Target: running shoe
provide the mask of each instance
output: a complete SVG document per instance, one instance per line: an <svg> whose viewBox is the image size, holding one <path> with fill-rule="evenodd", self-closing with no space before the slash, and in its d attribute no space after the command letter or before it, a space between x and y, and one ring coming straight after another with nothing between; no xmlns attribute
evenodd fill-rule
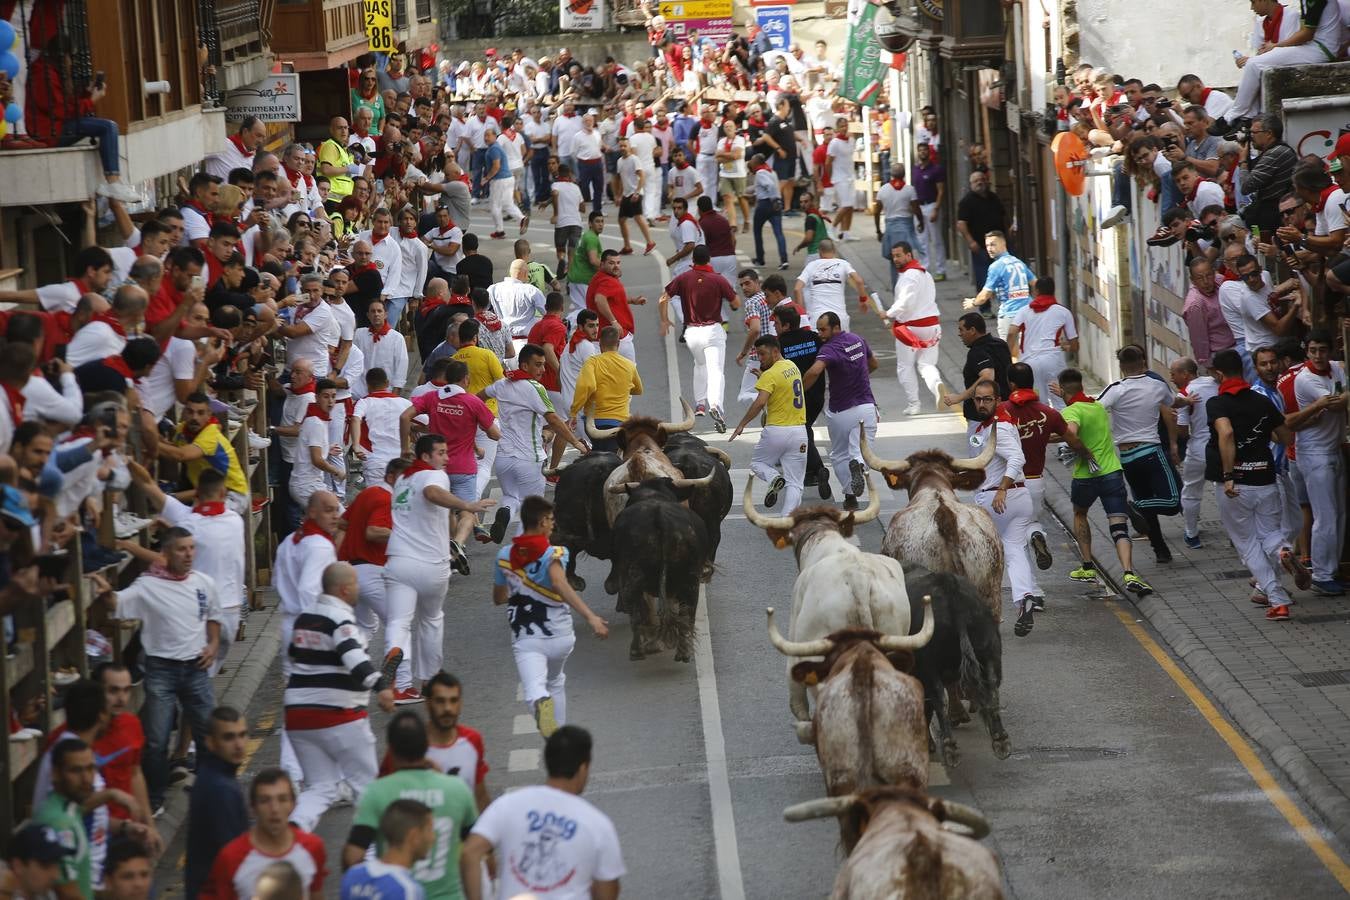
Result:
<svg viewBox="0 0 1350 900"><path fill-rule="evenodd" d="M696 405L694 413L696 417L702 417L707 415L707 410L704 404L700 403Z"/></svg>
<svg viewBox="0 0 1350 900"><path fill-rule="evenodd" d="M1269 597L1266 592L1258 588L1254 588L1249 596L1250 603L1260 606L1269 606Z"/></svg>
<svg viewBox="0 0 1350 900"><path fill-rule="evenodd" d="M450 558L452 569L462 575L467 576L471 573L468 559L463 549L459 543L453 539L449 542Z"/></svg>
<svg viewBox="0 0 1350 900"><path fill-rule="evenodd" d="M1311 590L1315 595L1332 597L1335 596L1341 596L1345 594L1345 589L1341 582L1335 579L1330 579L1323 581L1311 580Z"/></svg>
<svg viewBox="0 0 1350 900"><path fill-rule="evenodd" d="M1037 531L1032 534L1030 541L1036 560L1038 568L1042 570L1049 570L1053 564L1053 558L1048 546L1047 541L1043 532Z"/></svg>
<svg viewBox="0 0 1350 900"><path fill-rule="evenodd" d="M476 524L473 529L473 533L476 540L480 543L487 543L492 542L491 532L481 524Z"/></svg>
<svg viewBox="0 0 1350 900"><path fill-rule="evenodd" d="M819 495L821 499L828 500L832 498L832 490L830 482L830 471L828 467L822 465L817 474L817 486Z"/></svg>
<svg viewBox="0 0 1350 900"><path fill-rule="evenodd" d="M1269 609L1265 617L1267 620L1276 621L1289 621L1291 616L1287 605L1279 605Z"/></svg>
<svg viewBox="0 0 1350 900"><path fill-rule="evenodd" d="M381 670L382 675L388 684L394 684L396 673L404 658L404 654L401 648L395 647L388 651L384 658Z"/></svg>
<svg viewBox="0 0 1350 900"><path fill-rule="evenodd" d="M855 511L859 508L859 504L857 496L851 493L845 495L843 502L843 508L848 511Z"/></svg>
<svg viewBox="0 0 1350 900"><path fill-rule="evenodd" d="M1165 565L1173 562L1173 557L1169 549L1165 545L1154 549L1155 560L1158 564Z"/></svg>
<svg viewBox="0 0 1350 900"><path fill-rule="evenodd" d="M1044 596L1038 595L1028 595L1027 599L1030 603L1033 610L1037 612L1043 612L1045 609L1045 600Z"/></svg>
<svg viewBox="0 0 1350 900"><path fill-rule="evenodd" d="M715 430L720 434L726 432L726 426L722 411L716 407L712 407L709 411L709 415L714 425Z"/></svg>
<svg viewBox="0 0 1350 900"><path fill-rule="evenodd" d="M1283 548L1280 552L1280 561L1282 566L1294 579L1296 586L1301 590L1308 590L1312 582L1310 573L1307 568L1293 551L1288 548Z"/></svg>
<svg viewBox="0 0 1350 900"><path fill-rule="evenodd" d="M861 460L854 459L849 461L850 485L850 493L856 497L861 496L865 488L865 472L863 464Z"/></svg>
<svg viewBox="0 0 1350 900"><path fill-rule="evenodd" d="M771 508L777 504L779 492L785 488L786 482L784 478L780 475L775 477L771 483L770 487L764 498L764 503L766 507Z"/></svg>
<svg viewBox="0 0 1350 900"><path fill-rule="evenodd" d="M545 697L537 702L535 706L535 718L540 735L546 739L552 736L558 729L558 724L555 717L554 702L551 697Z"/></svg>
<svg viewBox="0 0 1350 900"><path fill-rule="evenodd" d="M411 688L396 690L394 694L395 698L395 704L399 706L417 704L424 701L424 697L418 689L410 687Z"/></svg>
<svg viewBox="0 0 1350 900"><path fill-rule="evenodd" d="M510 510L508 509L499 507L489 531L490 538L493 543L501 544L504 538L510 521Z"/></svg>
<svg viewBox="0 0 1350 900"><path fill-rule="evenodd" d="M1031 598L1024 598L1023 604L1025 604L1022 612L1017 619L1014 626L1014 634L1019 637L1026 637L1032 630L1034 625L1033 614L1033 608L1030 602Z"/></svg>
<svg viewBox="0 0 1350 900"><path fill-rule="evenodd" d="M1198 550L1203 548L1203 544L1198 535L1192 535L1183 533L1183 542L1188 549Z"/></svg>
<svg viewBox="0 0 1350 900"><path fill-rule="evenodd" d="M1142 597L1154 592L1150 585L1137 575L1131 572L1126 572L1123 577L1125 589L1130 592Z"/></svg>

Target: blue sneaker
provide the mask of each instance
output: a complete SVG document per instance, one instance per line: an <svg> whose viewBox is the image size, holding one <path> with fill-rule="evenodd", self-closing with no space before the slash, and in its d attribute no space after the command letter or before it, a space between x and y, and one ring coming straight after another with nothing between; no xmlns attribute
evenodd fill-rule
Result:
<svg viewBox="0 0 1350 900"><path fill-rule="evenodd" d="M1186 547L1190 549L1197 550L1202 548L1203 544L1198 535L1183 534L1183 540Z"/></svg>
<svg viewBox="0 0 1350 900"><path fill-rule="evenodd" d="M1311 587L1311 592L1316 595L1323 596L1343 596L1345 593L1345 587L1336 579L1330 579L1325 581L1313 580Z"/></svg>

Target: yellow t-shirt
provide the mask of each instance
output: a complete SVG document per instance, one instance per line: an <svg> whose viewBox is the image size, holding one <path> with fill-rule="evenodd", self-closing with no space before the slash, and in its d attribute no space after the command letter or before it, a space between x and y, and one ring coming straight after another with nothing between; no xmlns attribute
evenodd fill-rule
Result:
<svg viewBox="0 0 1350 900"><path fill-rule="evenodd" d="M783 358L761 374L755 385L757 391L764 391L770 394L766 407L766 424L773 426L805 425L806 421L804 392L800 372L795 363Z"/></svg>
<svg viewBox="0 0 1350 900"><path fill-rule="evenodd" d="M478 394L490 384L505 377L502 365L495 353L485 348L473 345L460 348L455 354L453 358L464 362L468 368L468 393ZM486 404L495 416L498 412L498 405L496 399L487 399Z"/></svg>
<svg viewBox="0 0 1350 900"><path fill-rule="evenodd" d="M576 383L570 415L574 416L584 408L588 408L588 414L594 419L625 420L630 417L630 396L643 394L643 387L636 365L616 351L606 351L589 358L584 362Z"/></svg>
<svg viewBox="0 0 1350 900"><path fill-rule="evenodd" d="M234 450L219 425L209 422L202 430L189 440L185 434L182 424L178 425L175 443L181 446L194 445L202 451L202 457L188 461L185 465L190 482L195 486L202 472L209 467L221 472L226 476L226 487L228 491L246 495L250 493L247 479Z"/></svg>
<svg viewBox="0 0 1350 900"><path fill-rule="evenodd" d="M354 163L350 153L336 141L330 138L320 145L318 157L320 164L327 163L343 169L342 174L328 176L330 185L329 196L334 199L341 200L351 194L354 188L352 176L345 170Z"/></svg>

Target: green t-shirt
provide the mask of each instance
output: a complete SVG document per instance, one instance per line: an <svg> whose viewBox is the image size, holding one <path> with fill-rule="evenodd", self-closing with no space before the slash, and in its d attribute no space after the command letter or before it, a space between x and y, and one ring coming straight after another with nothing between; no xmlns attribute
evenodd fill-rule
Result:
<svg viewBox="0 0 1350 900"><path fill-rule="evenodd" d="M818 253L821 242L827 237L828 233L824 221L819 215L813 213L807 215L804 221L804 236L811 235L811 240L806 249L808 253Z"/></svg>
<svg viewBox="0 0 1350 900"><path fill-rule="evenodd" d="M1081 458L1076 461L1073 475L1074 479L1099 477L1121 470L1122 466L1116 451L1107 410L1095 401L1079 401L1062 410L1064 421L1078 425L1077 435L1094 456L1099 467L1095 473L1089 469L1087 461Z"/></svg>
<svg viewBox="0 0 1350 900"><path fill-rule="evenodd" d="M589 226L583 232L568 269L568 282L579 284L589 284L596 273L596 269L590 265L588 254L592 250L598 259L602 251L598 235Z"/></svg>
<svg viewBox="0 0 1350 900"><path fill-rule="evenodd" d="M532 261L527 266L528 282L542 292L546 293L551 290L550 283L553 279L553 273L542 263Z"/></svg>
<svg viewBox="0 0 1350 900"><path fill-rule="evenodd" d="M91 850L79 804L73 802L53 791L49 794L33 816L34 822L48 826L54 830L62 846L73 853L61 859L59 885L77 883L82 897L93 899Z"/></svg>
<svg viewBox="0 0 1350 900"><path fill-rule="evenodd" d="M405 769L377 779L363 790L353 822L353 826L366 826L378 832L380 818L391 803L399 799L412 799L432 808L437 838L430 854L412 868L412 876L424 887L427 900L459 900L463 897L459 869L461 842L477 819L477 812L472 793L463 780L431 769ZM383 852L383 842L377 838L377 853Z"/></svg>

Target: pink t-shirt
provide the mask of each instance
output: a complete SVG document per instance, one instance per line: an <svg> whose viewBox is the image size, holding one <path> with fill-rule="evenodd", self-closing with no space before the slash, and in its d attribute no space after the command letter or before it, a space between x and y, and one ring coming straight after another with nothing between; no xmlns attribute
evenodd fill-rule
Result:
<svg viewBox="0 0 1350 900"><path fill-rule="evenodd" d="M477 470L474 442L479 429L486 431L494 424L495 418L484 402L457 385L447 385L436 390L422 394L412 400L414 408L428 415L428 432L442 435L447 440L448 458L446 472L453 475L474 474Z"/></svg>

